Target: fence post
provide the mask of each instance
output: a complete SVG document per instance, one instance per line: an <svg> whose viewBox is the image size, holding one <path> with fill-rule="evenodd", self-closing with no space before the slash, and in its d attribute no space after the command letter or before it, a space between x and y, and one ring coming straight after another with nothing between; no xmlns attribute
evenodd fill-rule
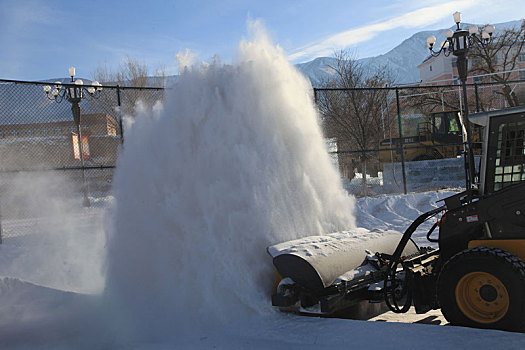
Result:
<svg viewBox="0 0 525 350"><path fill-rule="evenodd" d="M404 144L402 129L401 115L400 110L400 106L399 91L398 87L395 88L396 96L396 100L398 119L399 136L400 144L401 156L402 170L403 184L404 194L407 194L406 173L405 167L404 148L403 146Z"/></svg>
<svg viewBox="0 0 525 350"><path fill-rule="evenodd" d="M3 234L2 229L2 221L3 217L2 219L1 206L1 202L0 204L0 244L4 243L3 242L2 238Z"/></svg>
<svg viewBox="0 0 525 350"><path fill-rule="evenodd" d="M119 84L118 83L116 87L117 97L117 104L119 108L119 126L121 134L121 144L123 144L124 140L124 135L122 119L121 103L120 88Z"/></svg>
<svg viewBox="0 0 525 350"><path fill-rule="evenodd" d="M474 84L475 92L476 108L476 112L479 112L480 110L479 105L479 101L478 86L475 82Z"/></svg>
<svg viewBox="0 0 525 350"><path fill-rule="evenodd" d="M79 157L81 162L82 178L83 205L85 207L90 207L90 202L88 194L89 192L89 183L86 179L85 170L84 148L82 128L81 121L81 109L79 105L79 101L70 101L73 118L76 125L79 149Z"/></svg>

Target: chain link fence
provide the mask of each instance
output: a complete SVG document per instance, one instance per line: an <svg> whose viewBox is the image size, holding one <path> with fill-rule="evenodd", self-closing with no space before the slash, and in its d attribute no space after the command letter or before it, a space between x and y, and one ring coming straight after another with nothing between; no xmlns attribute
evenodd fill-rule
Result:
<svg viewBox="0 0 525 350"><path fill-rule="evenodd" d="M54 88L74 88L74 84L46 82L31 82L0 80L0 231L2 239L9 239L15 244L25 236L54 230L63 225L64 218L74 218L74 229L90 230L83 226L102 221L88 219L101 215L112 200L112 181L119 151L126 136L123 127L123 119L127 116L133 119L137 106L152 107L164 98L164 88L105 86L92 96L86 89L79 104L81 118L75 119L75 102L53 95ZM504 108L510 106L499 83L468 84L466 103L458 85L419 86L349 89L313 89L333 159L339 168L345 187L350 193L360 196L465 187L464 161L461 155L464 148L460 113L467 105L469 113ZM525 101L525 80L507 84L520 101ZM479 147L482 134L472 125L472 142ZM50 85L49 93L44 92L45 85Z"/></svg>
<svg viewBox="0 0 525 350"><path fill-rule="evenodd" d="M466 186L463 153L465 146L462 129L469 128L473 148L479 162L482 138L481 129L473 123L464 126L461 110L470 113L501 109L525 104L525 79L504 83L479 83L467 84L467 97L463 96L461 85L426 85L373 88L314 88L315 99L319 109L325 134L329 139L329 149L339 168L345 188L354 195L363 196L391 193L402 193L450 188L460 189Z"/></svg>
<svg viewBox="0 0 525 350"><path fill-rule="evenodd" d="M81 87L63 82L26 82L0 79L0 231L2 239L15 239L22 236L52 229L49 223L54 218L60 221L60 216L91 215L102 212L112 200L112 181L119 150L124 140L123 119L126 115L132 118L137 104L141 103L150 107L164 98L164 88L150 88L106 86L92 95L88 91L88 86ZM83 95L78 105L80 112L79 120L75 120L75 102L58 93L70 88L82 89ZM46 85L51 87L48 93L43 90ZM57 94L52 93L56 87Z"/></svg>

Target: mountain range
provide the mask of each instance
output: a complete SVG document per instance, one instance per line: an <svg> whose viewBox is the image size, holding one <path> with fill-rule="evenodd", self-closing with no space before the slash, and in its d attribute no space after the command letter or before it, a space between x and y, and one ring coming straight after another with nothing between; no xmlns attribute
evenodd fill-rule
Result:
<svg viewBox="0 0 525 350"><path fill-rule="evenodd" d="M417 66L425 60L429 56L429 52L426 46L426 40L428 36L433 35L437 38L437 43L445 39L444 32L448 29L456 30L456 26L448 28L430 31L422 31L416 33L391 50L384 54L373 57L364 58L356 60L370 71L377 67L386 66L391 72L396 84L406 84L420 81L419 71ZM336 62L335 58L331 57L320 57L308 62L295 65L304 75L308 77L314 87L319 87L325 82L334 78L334 72L331 67L335 66ZM513 21L495 24L496 30L494 35L498 35L498 31L521 26L521 20ZM462 28L468 28L473 24L462 23Z"/></svg>

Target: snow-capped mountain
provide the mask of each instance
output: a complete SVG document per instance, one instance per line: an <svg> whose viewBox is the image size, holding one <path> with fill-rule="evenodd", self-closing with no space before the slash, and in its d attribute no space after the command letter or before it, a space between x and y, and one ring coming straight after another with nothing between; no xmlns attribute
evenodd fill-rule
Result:
<svg viewBox="0 0 525 350"><path fill-rule="evenodd" d="M372 72L374 68L385 66L389 68L397 84L417 82L420 81L419 71L417 67L424 59L428 57L428 50L426 46L426 40L428 36L433 35L437 38L437 44L445 39L444 33L448 28L431 31L423 31L416 33L388 52L378 56L359 59L358 61L364 65ZM299 70L309 78L314 87L318 87L328 80L333 79L334 71L329 67L335 65L335 59L331 57L320 57L308 62L295 65ZM495 35L502 30L520 26L521 20L495 24L496 30ZM463 23L461 27L468 28L472 24ZM455 26L449 28L454 30Z"/></svg>

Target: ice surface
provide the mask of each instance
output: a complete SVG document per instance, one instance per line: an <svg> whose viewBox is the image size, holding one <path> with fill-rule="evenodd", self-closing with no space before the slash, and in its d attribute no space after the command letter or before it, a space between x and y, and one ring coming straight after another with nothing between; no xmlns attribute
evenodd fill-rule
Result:
<svg viewBox="0 0 525 350"><path fill-rule="evenodd" d="M165 105L156 113L139 115L128 133L115 178L116 202L115 227L109 238L107 296L122 319L116 323L156 336L211 327L252 315L272 312L268 296L272 288L273 267L264 249L271 244L310 235L316 235L354 227L353 199L343 191L337 171L333 167L322 136L308 81L289 64L280 49L274 47L260 30L254 26L254 40L241 43L237 62L231 67L216 62L208 66L185 69L177 85L167 92Z"/></svg>

